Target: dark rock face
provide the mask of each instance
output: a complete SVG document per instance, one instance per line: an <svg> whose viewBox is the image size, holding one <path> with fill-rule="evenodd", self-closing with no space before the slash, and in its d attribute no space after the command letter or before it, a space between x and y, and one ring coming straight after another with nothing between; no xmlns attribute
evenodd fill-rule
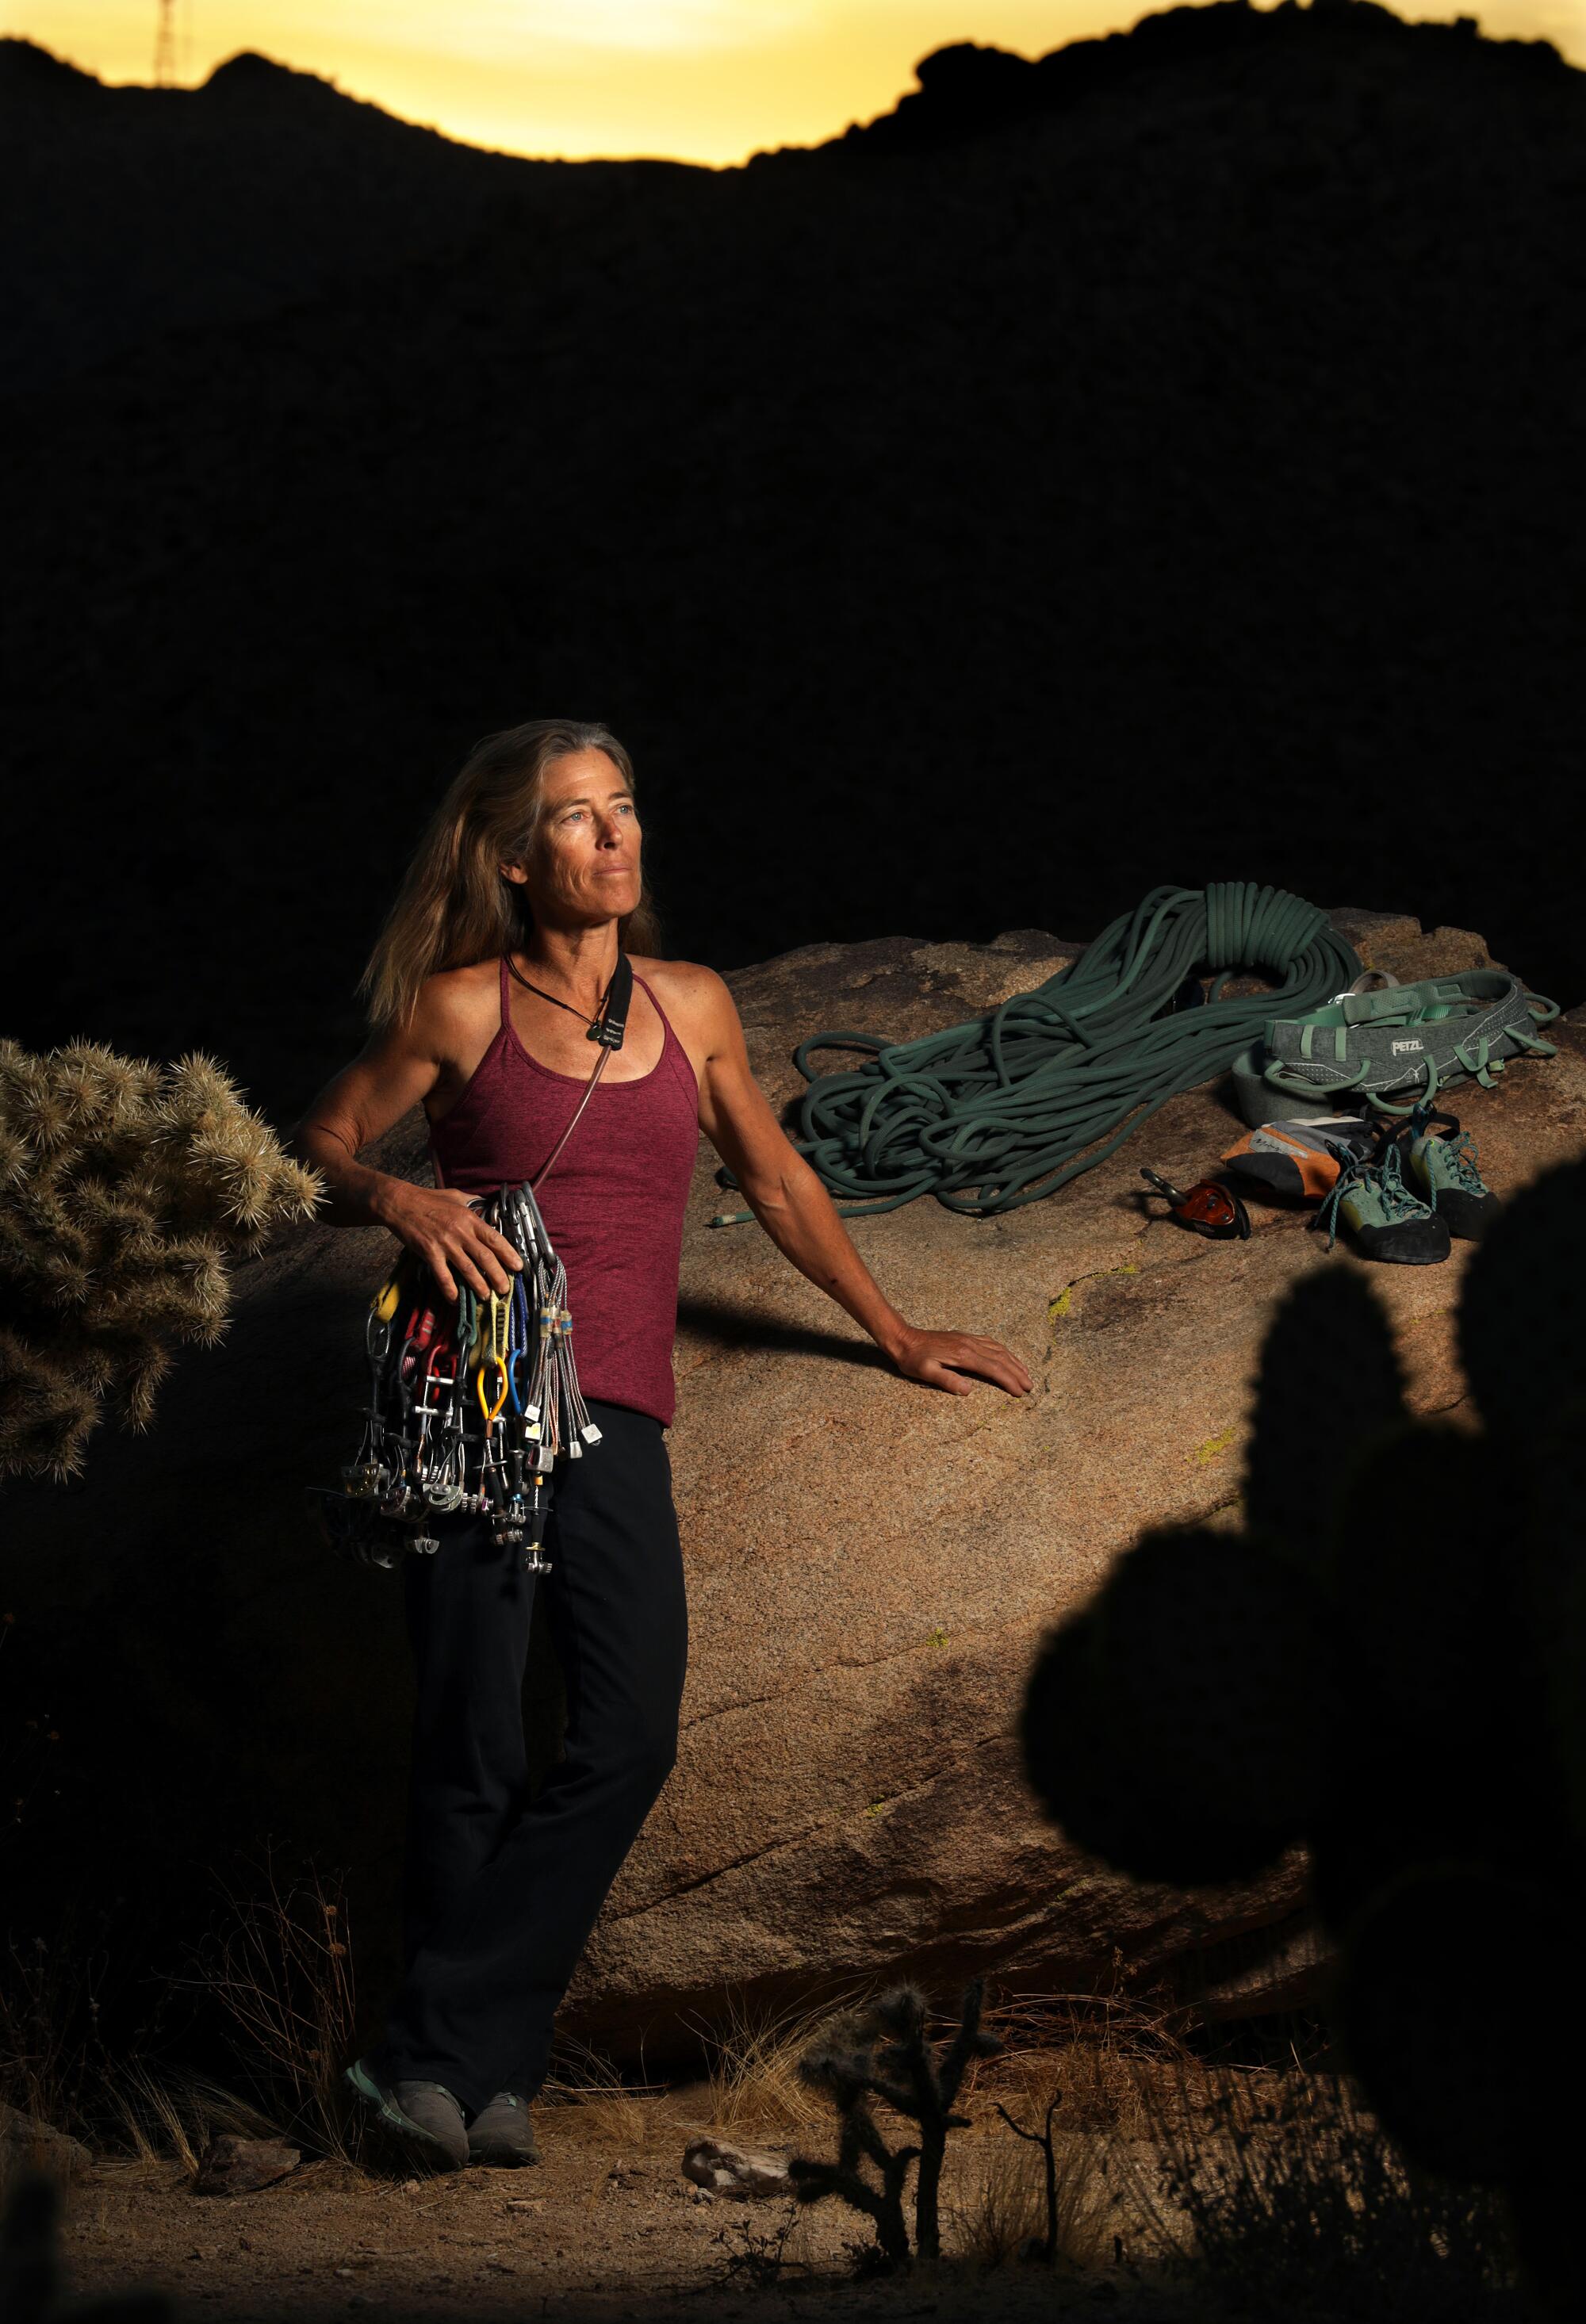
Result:
<svg viewBox="0 0 1586 2324"><path fill-rule="evenodd" d="M1025 1357L1037 1390L1017 1405L986 1386L960 1400L902 1380L755 1228L710 1229L722 1198L703 1145L685 1233L671 1455L690 1585L690 1664L678 1764L612 1894L567 2003L567 2030L659 2061L732 1990L756 2002L807 1997L834 1980L896 1968L945 1987L975 1969L1052 1990L1109 1975L1114 1953L1222 2013L1297 1998L1315 1962L1302 1917L1303 1867L1193 1895L1124 1882L1073 1849L1037 1814L1021 1779L1015 1730L1023 1676L1044 1627L1086 1593L1142 1526L1206 1516L1236 1497L1248 1379L1270 1305L1300 1270L1335 1264L1294 1212L1259 1211L1249 1243L1213 1246L1143 1214L1129 1193L1143 1159L1182 1179L1207 1168L1239 1126L1213 1086L1177 1098L1111 1160L1049 1199L992 1222L964 1221L927 1200L852 1230L877 1278L911 1319L991 1333ZM410 1692L397 1575L334 1563L309 1532L301 1487L332 1478L357 1431L362 1309L391 1252L383 1234L317 1227L241 1270L235 1324L221 1349L179 1367L151 1437L97 1441L80 1488L7 1494L8 1710L46 1708L62 1739L11 1854L15 1910L32 1927L74 1891L118 1901L120 1930L190 1934L233 1851L347 1868L361 1990L373 2012L392 1971ZM979 946L890 939L808 947L733 976L756 1076L779 1105L802 1088L789 1054L806 1034L844 1022L905 1037L969 1016L1043 979L1075 948L1035 929ZM1581 1143L1586 1055L1572 1027L1555 1063L1518 1065L1467 1107L1490 1183L1508 1189ZM1377 1268L1422 1410L1461 1401L1448 1317L1464 1247L1442 1268ZM1397 917L1333 916L1368 961L1409 978L1485 961L1480 937ZM541 1766L558 1748L555 1668L535 1648L525 1703ZM387 1140L388 1167L422 1169L417 1119Z"/></svg>
<svg viewBox="0 0 1586 2324"><path fill-rule="evenodd" d="M1306 895L1396 893L1425 921L1476 926L1568 1003L1586 991L1569 818L1581 786L1586 536L1579 397L1586 295L1586 80L1542 44L1498 44L1355 8L1263 12L1226 5L1175 13L1031 65L954 48L927 62L919 96L859 136L719 173L661 164L545 165L470 152L278 69L237 63L195 94L110 90L32 68L0 75L14 235L0 283L23 352L7 396L12 566L28 583L5 650L15 882L2 936L13 1034L36 1047L80 1031L141 1051L207 1043L264 1103L292 1111L358 1039L352 982L430 801L479 733L556 708L606 715L636 752L653 870L675 951L727 964L896 924L983 938L1013 924L1091 932L1158 881L1259 875ZM77 835L91 830L103 870L84 881Z"/></svg>

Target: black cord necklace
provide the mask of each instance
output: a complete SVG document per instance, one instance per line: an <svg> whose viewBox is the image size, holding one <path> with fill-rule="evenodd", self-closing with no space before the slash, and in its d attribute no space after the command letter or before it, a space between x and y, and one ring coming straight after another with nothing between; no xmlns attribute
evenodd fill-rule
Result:
<svg viewBox="0 0 1586 2324"><path fill-rule="evenodd" d="M602 998L600 1006L594 1017L588 1017L576 1007L546 991L521 974L508 953L506 961L509 972L513 978L527 989L576 1015L590 1031L599 1025L609 1001L611 988L609 983Z"/></svg>

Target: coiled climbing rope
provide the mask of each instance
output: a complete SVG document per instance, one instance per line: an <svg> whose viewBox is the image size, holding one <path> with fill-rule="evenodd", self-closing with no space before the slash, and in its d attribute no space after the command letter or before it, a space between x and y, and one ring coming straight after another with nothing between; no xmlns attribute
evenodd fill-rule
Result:
<svg viewBox="0 0 1586 2324"><path fill-rule="evenodd" d="M801 1041L794 1059L811 1085L801 1100L796 1147L819 1175L845 1218L891 1211L928 1192L949 1209L986 1217L1037 1201L1105 1158L1170 1098L1225 1071L1273 1018L1318 1007L1351 985L1361 965L1317 907L1278 889L1229 881L1197 890L1162 886L1110 925L1074 963L1029 991L1012 996L985 1017L900 1044L868 1033L832 1029ZM817 1073L808 1061L816 1051L841 1048L870 1050L870 1059L853 1071ZM1244 970L1274 979L1276 990L1223 1000L1227 979ZM1189 979L1211 973L1203 1005L1184 1005ZM751 1219L746 1211L718 1214L713 1225ZM738 1184L724 1168L718 1182Z"/></svg>

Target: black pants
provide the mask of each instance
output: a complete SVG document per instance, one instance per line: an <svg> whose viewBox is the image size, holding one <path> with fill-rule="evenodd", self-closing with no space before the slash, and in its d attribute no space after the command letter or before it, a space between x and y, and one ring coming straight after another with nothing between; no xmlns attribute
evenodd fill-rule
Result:
<svg viewBox="0 0 1586 2324"><path fill-rule="evenodd" d="M498 1549L479 1519L441 1519L438 1552L405 1558L404 1590L417 1679L405 1891L407 1974L388 2015L381 2061L390 2078L437 2080L474 2113L503 2089L532 2097L546 2073L554 2015L607 1892L674 1763L687 1652L687 1614L679 1541L662 1424L626 1406L590 1401L604 1439L576 1462L558 1460L548 1537L547 1613L567 1692L566 1751L530 1803L521 1696L536 1578L523 1571L522 1549Z"/></svg>

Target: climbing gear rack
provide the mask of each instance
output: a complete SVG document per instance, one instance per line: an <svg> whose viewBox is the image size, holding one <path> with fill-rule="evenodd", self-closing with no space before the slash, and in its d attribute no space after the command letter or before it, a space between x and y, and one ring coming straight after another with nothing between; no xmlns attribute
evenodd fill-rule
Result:
<svg viewBox="0 0 1586 2324"><path fill-rule="evenodd" d="M550 1571L543 1548L555 1460L563 1452L574 1460L602 1439L577 1387L565 1269L550 1242L530 1183L503 1188L479 1203L484 1221L512 1243L523 1263L507 1292L481 1297L464 1285L454 1301L445 1301L429 1270L407 1253L372 1301L364 1330L371 1383L363 1438L337 1491L312 1488L311 1495L333 1545L364 1563L390 1567L401 1551L431 1554L440 1545L431 1528L436 1516L461 1512L484 1517L503 1547L521 1548L527 1572Z"/></svg>
<svg viewBox="0 0 1586 2324"><path fill-rule="evenodd" d="M622 1045L634 983L631 962L620 952L599 1010L586 1037L600 1045L599 1056L567 1127L532 1179L475 1199L485 1222L513 1244L521 1263L506 1293L479 1296L466 1283L447 1301L429 1268L408 1251L372 1300L364 1329L371 1391L358 1452L341 1471L341 1489L309 1488L309 1498L330 1547L361 1563L390 1568L400 1553L434 1554L441 1545L430 1526L438 1516L461 1513L484 1517L500 1546L523 1552L523 1568L535 1575L551 1571L544 1545L557 1457L577 1459L602 1438L578 1388L566 1275L534 1196L568 1142L613 1052Z"/></svg>

